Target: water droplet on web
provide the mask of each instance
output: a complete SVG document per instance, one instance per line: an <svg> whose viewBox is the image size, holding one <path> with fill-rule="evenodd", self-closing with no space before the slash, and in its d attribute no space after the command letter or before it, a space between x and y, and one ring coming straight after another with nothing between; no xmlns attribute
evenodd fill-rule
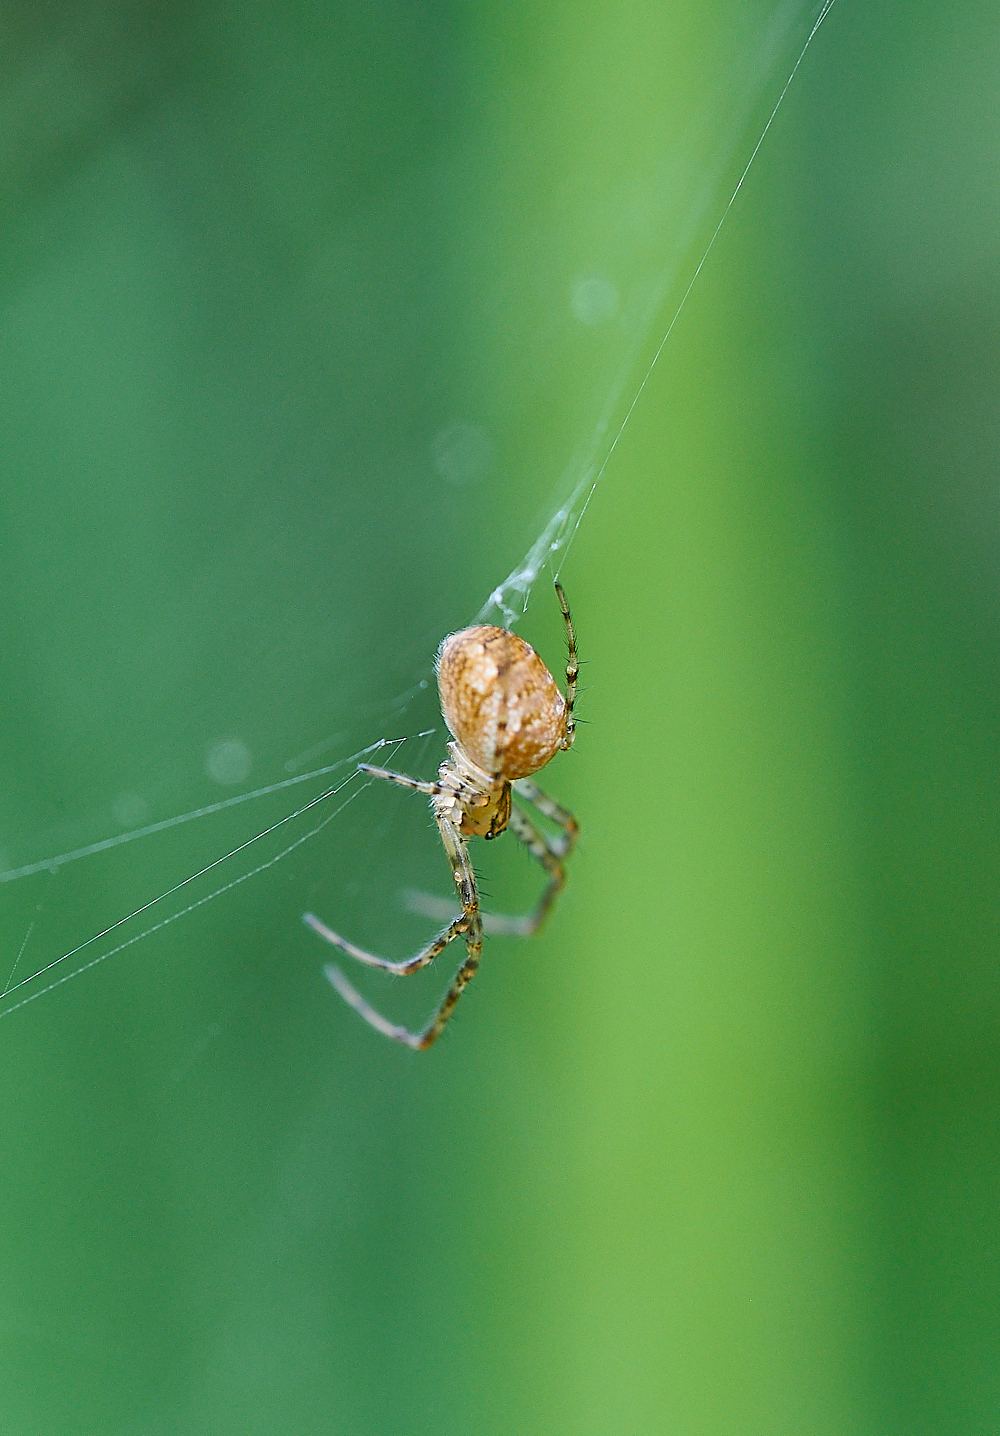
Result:
<svg viewBox="0 0 1000 1436"><path fill-rule="evenodd" d="M244 781L252 768L252 755L246 744L238 739L227 739L214 744L208 754L205 764L205 771L212 780L223 785L233 785Z"/></svg>

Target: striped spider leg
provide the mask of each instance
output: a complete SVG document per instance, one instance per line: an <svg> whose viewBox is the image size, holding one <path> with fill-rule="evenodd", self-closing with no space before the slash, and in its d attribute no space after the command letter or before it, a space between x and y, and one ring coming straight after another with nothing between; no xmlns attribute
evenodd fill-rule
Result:
<svg viewBox="0 0 1000 1436"><path fill-rule="evenodd" d="M537 931L565 882L563 862L575 845L579 830L575 819L530 780L559 751L573 746L578 666L575 633L563 590L557 581L556 590L566 627L568 651L565 698L536 652L513 632L490 625L475 626L445 638L438 653L437 670L443 716L453 737L435 783L422 782L389 770L359 764L360 771L428 795L462 908L435 939L412 958L397 963L368 953L341 937L309 912L302 919L320 936L358 962L404 976L430 964L455 938L464 938L467 953L436 1013L424 1028L415 1032L389 1021L361 996L335 963L325 966L325 975L347 1003L379 1033L420 1051L429 1048L441 1033L461 995L479 966L484 926L474 873L468 855L469 838L495 839L509 827L548 873L549 883L534 910L523 918L487 917L489 930L527 936ZM511 801L512 789L562 830L551 838Z"/></svg>

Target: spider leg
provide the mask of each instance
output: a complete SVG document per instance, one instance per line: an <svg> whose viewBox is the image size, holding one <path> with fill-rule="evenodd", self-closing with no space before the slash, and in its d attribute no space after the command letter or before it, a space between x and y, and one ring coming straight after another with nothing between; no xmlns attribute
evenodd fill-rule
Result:
<svg viewBox="0 0 1000 1436"><path fill-rule="evenodd" d="M418 1046L417 1036L401 1025L393 1024L366 1001L336 965L331 963L324 968L325 974L330 982L341 996L370 1026L383 1035L415 1048Z"/></svg>
<svg viewBox="0 0 1000 1436"><path fill-rule="evenodd" d="M455 916L455 904L446 898L415 889L404 889L401 893L402 904L409 912L441 922L447 922ZM524 922L522 917L481 912L483 935L519 935Z"/></svg>
<svg viewBox="0 0 1000 1436"><path fill-rule="evenodd" d="M521 779L514 784L515 792L562 829L561 836L553 838L545 834L518 806L512 806L509 825L515 836L541 865L550 879L534 909L524 916L489 915L485 919L491 932L527 937L533 935L541 926L565 883L563 861L574 848L579 835L579 828L575 818L546 794L530 779Z"/></svg>
<svg viewBox="0 0 1000 1436"><path fill-rule="evenodd" d="M513 786L516 793L532 804L536 809L562 829L563 838L555 840L546 840L548 848L559 857L566 857L573 851L579 836L579 826L574 816L551 798L530 778L516 780Z"/></svg>
<svg viewBox="0 0 1000 1436"><path fill-rule="evenodd" d="M482 926L477 909L474 924L465 934L467 951L466 958L456 973L448 990L437 1011L422 1033L416 1035L416 1040L411 1040L409 1044L421 1051L430 1047L443 1030L464 990L477 971L480 962L482 946Z"/></svg>
<svg viewBox="0 0 1000 1436"><path fill-rule="evenodd" d="M555 588L566 628L567 643L566 690L566 724L567 738L566 747L572 746L575 731L574 712L577 690L579 665L575 632L569 608L562 586L557 578Z"/></svg>
<svg viewBox="0 0 1000 1436"><path fill-rule="evenodd" d="M425 1028L417 1033L390 1022L363 998L335 964L328 964L324 970L328 979L347 1003L378 1032L417 1050L424 1050L432 1045L446 1024L463 991L478 969L482 945L482 925L474 873L468 858L467 846L457 827L444 815L437 813L436 818L444 847L450 862L463 910L436 939L412 959L394 963L363 951L336 934L311 913L304 914L304 921L326 940L361 962L402 975L407 975L431 963L455 937L465 936L466 956L437 1011Z"/></svg>
<svg viewBox="0 0 1000 1436"><path fill-rule="evenodd" d="M357 764L357 771L362 772L374 777L390 781L404 787L435 797L445 795L456 795L471 806L481 806L488 802L488 798L476 789L457 779L448 785L438 782L423 782L391 770L386 770L367 764Z"/></svg>
<svg viewBox="0 0 1000 1436"><path fill-rule="evenodd" d="M347 1003L378 1032L416 1050L427 1050L441 1033L461 995L478 968L482 943L482 930L477 924L477 930L466 934L468 955L456 974L449 989L436 1014L421 1032L413 1032L400 1025L393 1024L366 1001L335 964L328 964L324 970L328 979Z"/></svg>
<svg viewBox="0 0 1000 1436"><path fill-rule="evenodd" d="M562 846L549 839L519 808L512 807L509 825L515 836L541 865L549 876L549 882L532 912L521 916L490 914L488 920L490 932L526 937L533 935L542 924L565 882L565 873L562 861L563 854Z"/></svg>
<svg viewBox="0 0 1000 1436"><path fill-rule="evenodd" d="M313 913L303 913L303 921L326 941L339 948L349 956L366 965L374 967L402 976L409 975L430 964L453 939L465 931L469 925L464 913L456 917L442 933L415 956L404 961L394 962L377 956L357 947L323 924Z"/></svg>
<svg viewBox="0 0 1000 1436"><path fill-rule="evenodd" d="M529 914L516 916L498 913L481 913L482 928L486 934L532 936L543 922L565 882L562 861L573 851L579 836L579 827L574 816L543 792L530 778L515 781L513 786L516 793L562 829L561 837L548 837L517 806L512 806L509 825L516 838L524 844L549 875L549 883L537 905ZM405 903L409 910L445 922L454 915L454 906L448 900L419 891L406 890Z"/></svg>
<svg viewBox="0 0 1000 1436"><path fill-rule="evenodd" d="M439 784L419 781L391 770L387 770L368 764L357 764L358 770L371 776L390 781L413 790L421 792L431 796L438 795L444 791Z"/></svg>

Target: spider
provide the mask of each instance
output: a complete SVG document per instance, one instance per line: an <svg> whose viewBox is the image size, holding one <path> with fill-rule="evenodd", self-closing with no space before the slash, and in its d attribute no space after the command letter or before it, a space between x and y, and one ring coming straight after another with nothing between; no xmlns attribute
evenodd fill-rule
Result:
<svg viewBox="0 0 1000 1436"><path fill-rule="evenodd" d="M412 958L396 963L359 949L307 912L302 920L328 942L358 961L402 976L428 966L455 938L464 937L467 953L436 1013L422 1030L414 1032L393 1023L369 1005L335 964L326 965L324 974L348 1004L379 1033L417 1050L427 1050L438 1038L480 962L484 925L467 840L473 837L496 839L509 827L548 874L548 884L534 910L522 917L487 917L488 930L528 937L539 928L565 881L563 862L576 844L579 829L574 817L546 795L531 779L558 751L572 747L575 734L574 708L578 674L576 638L564 591L557 580L555 586L566 629L568 649L565 698L537 652L511 631L490 625L475 626L446 637L435 660L442 713L453 740L436 782L422 782L396 772L361 763L358 770L428 795L463 909L432 942ZM562 831L558 837L550 837L512 802L512 790Z"/></svg>

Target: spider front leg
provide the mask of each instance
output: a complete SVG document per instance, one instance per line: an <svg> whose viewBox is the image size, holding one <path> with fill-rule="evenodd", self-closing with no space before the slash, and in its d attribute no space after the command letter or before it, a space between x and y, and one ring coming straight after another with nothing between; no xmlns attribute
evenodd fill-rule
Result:
<svg viewBox="0 0 1000 1436"><path fill-rule="evenodd" d="M408 975L429 964L457 937L465 936L467 954L437 1012L424 1029L416 1033L392 1023L366 1001L336 965L328 964L324 970L328 979L344 999L377 1031L416 1050L429 1048L442 1031L461 995L478 968L482 945L482 923L475 880L464 839L452 822L441 814L435 814L444 847L450 862L463 910L436 939L413 958L399 962L392 962L361 950L331 930L311 913L303 914L303 920L324 939L359 961L400 975ZM377 775L399 780L401 776L376 771ZM418 786L414 781L403 779L406 785Z"/></svg>

